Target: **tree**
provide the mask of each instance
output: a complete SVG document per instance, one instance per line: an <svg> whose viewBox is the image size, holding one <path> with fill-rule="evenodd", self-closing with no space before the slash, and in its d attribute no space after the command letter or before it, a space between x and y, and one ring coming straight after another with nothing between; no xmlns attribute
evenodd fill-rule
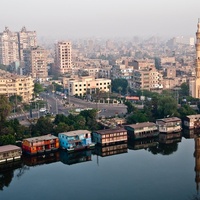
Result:
<svg viewBox="0 0 200 200"><path fill-rule="evenodd" d="M181 97L185 97L189 96L189 84L187 83L182 83L181 85L181 89L179 93Z"/></svg>
<svg viewBox="0 0 200 200"><path fill-rule="evenodd" d="M136 111L136 107L129 101L127 101L124 103L127 107L127 113L129 114L135 111Z"/></svg>
<svg viewBox="0 0 200 200"><path fill-rule="evenodd" d="M44 91L44 89L41 84L37 83L35 83L34 86L34 93L37 94L38 94Z"/></svg>
<svg viewBox="0 0 200 200"><path fill-rule="evenodd" d="M6 96L2 95L0 95L0 131L1 129L1 128L4 124L6 122L6 118L7 118L11 110L11 106L9 102L8 103L8 98Z"/></svg>
<svg viewBox="0 0 200 200"><path fill-rule="evenodd" d="M175 99L173 97L169 96L162 96L159 98L158 105L158 116L156 117L162 118L170 116L176 116L178 115L177 108L177 103Z"/></svg>
<svg viewBox="0 0 200 200"><path fill-rule="evenodd" d="M53 124L50 119L49 117L45 117L43 116L39 118L36 124L36 126L35 124L32 128L32 133L34 136L38 135L42 135L51 134L53 131Z"/></svg>
<svg viewBox="0 0 200 200"><path fill-rule="evenodd" d="M123 94L126 94L128 83L128 81L127 80L122 78L120 78L112 80L112 84L111 82L112 87L112 91L117 92L118 94L119 90L119 87L121 87L121 91L119 91Z"/></svg>
<svg viewBox="0 0 200 200"><path fill-rule="evenodd" d="M148 118L145 113L139 110L138 110L132 114L129 116L128 115L127 122L128 124L137 123L145 122L148 121Z"/></svg>

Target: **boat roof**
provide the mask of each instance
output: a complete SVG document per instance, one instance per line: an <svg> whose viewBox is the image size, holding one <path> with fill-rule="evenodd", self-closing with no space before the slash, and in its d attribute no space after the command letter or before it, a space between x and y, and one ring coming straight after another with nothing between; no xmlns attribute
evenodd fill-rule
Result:
<svg viewBox="0 0 200 200"><path fill-rule="evenodd" d="M158 119L155 121L162 121L167 123L168 122L181 121L181 119L177 117L173 117L169 118Z"/></svg>
<svg viewBox="0 0 200 200"><path fill-rule="evenodd" d="M143 123L139 123L127 125L124 127L130 127L135 129L140 128L154 126L156 126L156 124L152 122L141 122Z"/></svg>
<svg viewBox="0 0 200 200"><path fill-rule="evenodd" d="M68 132L59 133L59 135L71 136L75 136L84 134L88 134L91 132L87 130L77 130Z"/></svg>
<svg viewBox="0 0 200 200"><path fill-rule="evenodd" d="M39 141L50 140L58 138L57 137L53 135L49 134L47 135L41 136L29 138L24 139L23 141L28 140L26 141L33 142Z"/></svg>
<svg viewBox="0 0 200 200"><path fill-rule="evenodd" d="M5 152L15 150L21 150L21 148L15 145L3 145L5 146L0 146L0 152Z"/></svg>
<svg viewBox="0 0 200 200"><path fill-rule="evenodd" d="M123 128L119 128L117 129L107 129L94 131L94 132L102 135L105 134L109 134L122 132L126 132L127 131Z"/></svg>
<svg viewBox="0 0 200 200"><path fill-rule="evenodd" d="M195 114L197 115L188 115L185 117L190 118L199 118L200 116L200 114Z"/></svg>

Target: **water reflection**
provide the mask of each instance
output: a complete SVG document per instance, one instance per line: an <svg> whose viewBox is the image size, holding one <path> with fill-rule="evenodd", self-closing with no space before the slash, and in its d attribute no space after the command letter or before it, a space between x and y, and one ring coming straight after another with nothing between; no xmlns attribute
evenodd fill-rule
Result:
<svg viewBox="0 0 200 200"><path fill-rule="evenodd" d="M194 184L196 181L196 187L197 195L193 195L195 196L190 199L200 199L198 195L200 183L200 136L192 131L185 131L187 132L172 134L161 134L156 138L151 138L140 140L129 140L128 143L119 144L106 146L96 146L94 150L89 150L72 153L67 152L62 150L57 151L52 154L48 154L44 156L24 156L23 154L21 161L13 163L0 164L0 190L4 190L4 187L9 187L11 181L15 178L14 174L18 177L23 176L25 172L29 172L28 170L33 166L55 163L60 161L64 164L69 165L78 164L87 162L92 161L92 155L102 156L102 160L104 160L107 164L107 160L111 160L109 158L105 159L103 157L116 155L119 154L127 154L126 156L123 157L123 161L131 156L132 156L133 151L144 149L150 152L154 155L170 155L178 150L179 144L182 140L182 135L186 138L194 138L195 144L194 151L192 149L192 154L194 152L195 162L195 166L193 174L195 170L195 178L191 178ZM129 155L128 153L128 149L131 150ZM16 169L18 169L16 174L14 173ZM105 173L102 170L101 173ZM138 151L138 153L141 152L143 151ZM70 170L73 169L71 166ZM193 186L194 190L196 188Z"/></svg>
<svg viewBox="0 0 200 200"><path fill-rule="evenodd" d="M98 155L102 157L108 156L112 156L118 154L127 153L128 151L127 147L127 143L121 143L123 144L119 144L104 146L96 146L95 151L94 149L94 154Z"/></svg>
<svg viewBox="0 0 200 200"><path fill-rule="evenodd" d="M0 190L3 190L4 187L8 187L12 180L14 176L14 170L22 167L22 163L19 159L18 161L5 163L6 164L0 164Z"/></svg>
<svg viewBox="0 0 200 200"><path fill-rule="evenodd" d="M27 155L23 155L22 158L23 163L28 166L33 166L38 165L47 164L55 162L60 161L60 155L59 151L55 151L57 152L48 153L50 154L40 155L32 155L34 156Z"/></svg>
<svg viewBox="0 0 200 200"><path fill-rule="evenodd" d="M60 152L60 161L65 164L70 165L84 162L91 161L92 159L92 154L91 150L87 150L75 152L71 153L73 152L68 153L68 152L63 150L61 151Z"/></svg>
<svg viewBox="0 0 200 200"><path fill-rule="evenodd" d="M157 137L153 137L153 138L144 139L136 140L128 140L128 149L133 150L146 149L150 147L156 146L158 143L158 139Z"/></svg>

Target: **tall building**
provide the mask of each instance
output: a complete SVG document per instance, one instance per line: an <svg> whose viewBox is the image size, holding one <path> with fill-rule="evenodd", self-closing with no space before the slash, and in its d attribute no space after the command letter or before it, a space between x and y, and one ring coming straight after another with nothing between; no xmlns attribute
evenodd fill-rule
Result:
<svg viewBox="0 0 200 200"><path fill-rule="evenodd" d="M0 64L7 65L13 64L14 63L18 61L19 61L19 47L18 38L18 34L14 32L12 32L7 28L9 27L5 27L5 30L1 33L0 34Z"/></svg>
<svg viewBox="0 0 200 200"><path fill-rule="evenodd" d="M34 47L30 49L27 49L23 51L24 53L25 66L26 72L27 74L31 74L33 78L40 82L44 82L47 80L48 74L47 62L48 58L48 54L47 50L43 49L44 48L37 46L39 47Z"/></svg>
<svg viewBox="0 0 200 200"><path fill-rule="evenodd" d="M71 54L71 42L66 42L67 41L63 42L58 42L56 45L55 54L56 58L55 63L57 70L60 74L64 74L72 71L72 67Z"/></svg>
<svg viewBox="0 0 200 200"><path fill-rule="evenodd" d="M19 47L19 57L21 62L25 61L24 60L23 50L28 49L32 47L36 47L37 46L37 42L36 31L27 31L25 27L23 27L19 33L18 31Z"/></svg>
<svg viewBox="0 0 200 200"><path fill-rule="evenodd" d="M22 68L24 68L24 50L32 48L37 46L37 42L36 33L35 31L27 31L25 27L24 26L20 32L12 32L6 27L4 31L1 33L0 34L0 64L7 65L18 65Z"/></svg>
<svg viewBox="0 0 200 200"><path fill-rule="evenodd" d="M197 26L196 39L196 72L195 87L194 93L193 97L198 98L200 98L200 20L199 18Z"/></svg>

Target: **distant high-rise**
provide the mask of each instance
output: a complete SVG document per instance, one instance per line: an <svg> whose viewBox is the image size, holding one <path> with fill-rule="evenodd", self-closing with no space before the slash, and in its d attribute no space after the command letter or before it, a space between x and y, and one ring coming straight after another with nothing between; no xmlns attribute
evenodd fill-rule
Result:
<svg viewBox="0 0 200 200"><path fill-rule="evenodd" d="M8 65L12 64L16 62L20 62L20 65L23 66L24 60L24 56L23 51L30 48L38 46L37 45L36 31L27 31L25 27L24 26L20 32L12 32L6 27L4 31L1 33L0 34L0 64L7 65Z"/></svg>
<svg viewBox="0 0 200 200"><path fill-rule="evenodd" d="M37 47L37 42L36 31L27 31L25 27L23 27L19 33L18 31L19 47L19 57L21 62L25 61L24 60L23 50L26 49L34 47Z"/></svg>
<svg viewBox="0 0 200 200"><path fill-rule="evenodd" d="M200 20L199 18L197 26L196 39L196 75L195 84L194 97L196 98L200 98Z"/></svg>
<svg viewBox="0 0 200 200"><path fill-rule="evenodd" d="M17 61L19 61L19 47L18 38L18 34L14 32L12 32L7 28L9 27L5 27L5 30L1 33L0 34L0 64L7 65L9 65L16 62Z"/></svg>
<svg viewBox="0 0 200 200"><path fill-rule="evenodd" d="M56 44L55 57L56 55L55 63L57 70L60 74L63 74L68 73L72 71L72 67L71 54L71 42L66 42L66 41L64 42L59 42Z"/></svg>
<svg viewBox="0 0 200 200"><path fill-rule="evenodd" d="M48 54L47 50L46 50L41 47L35 47L28 49L24 50L24 54L25 66L26 74L31 74L31 76L35 79L40 82L43 82L47 80L48 75L48 71L47 64Z"/></svg>

